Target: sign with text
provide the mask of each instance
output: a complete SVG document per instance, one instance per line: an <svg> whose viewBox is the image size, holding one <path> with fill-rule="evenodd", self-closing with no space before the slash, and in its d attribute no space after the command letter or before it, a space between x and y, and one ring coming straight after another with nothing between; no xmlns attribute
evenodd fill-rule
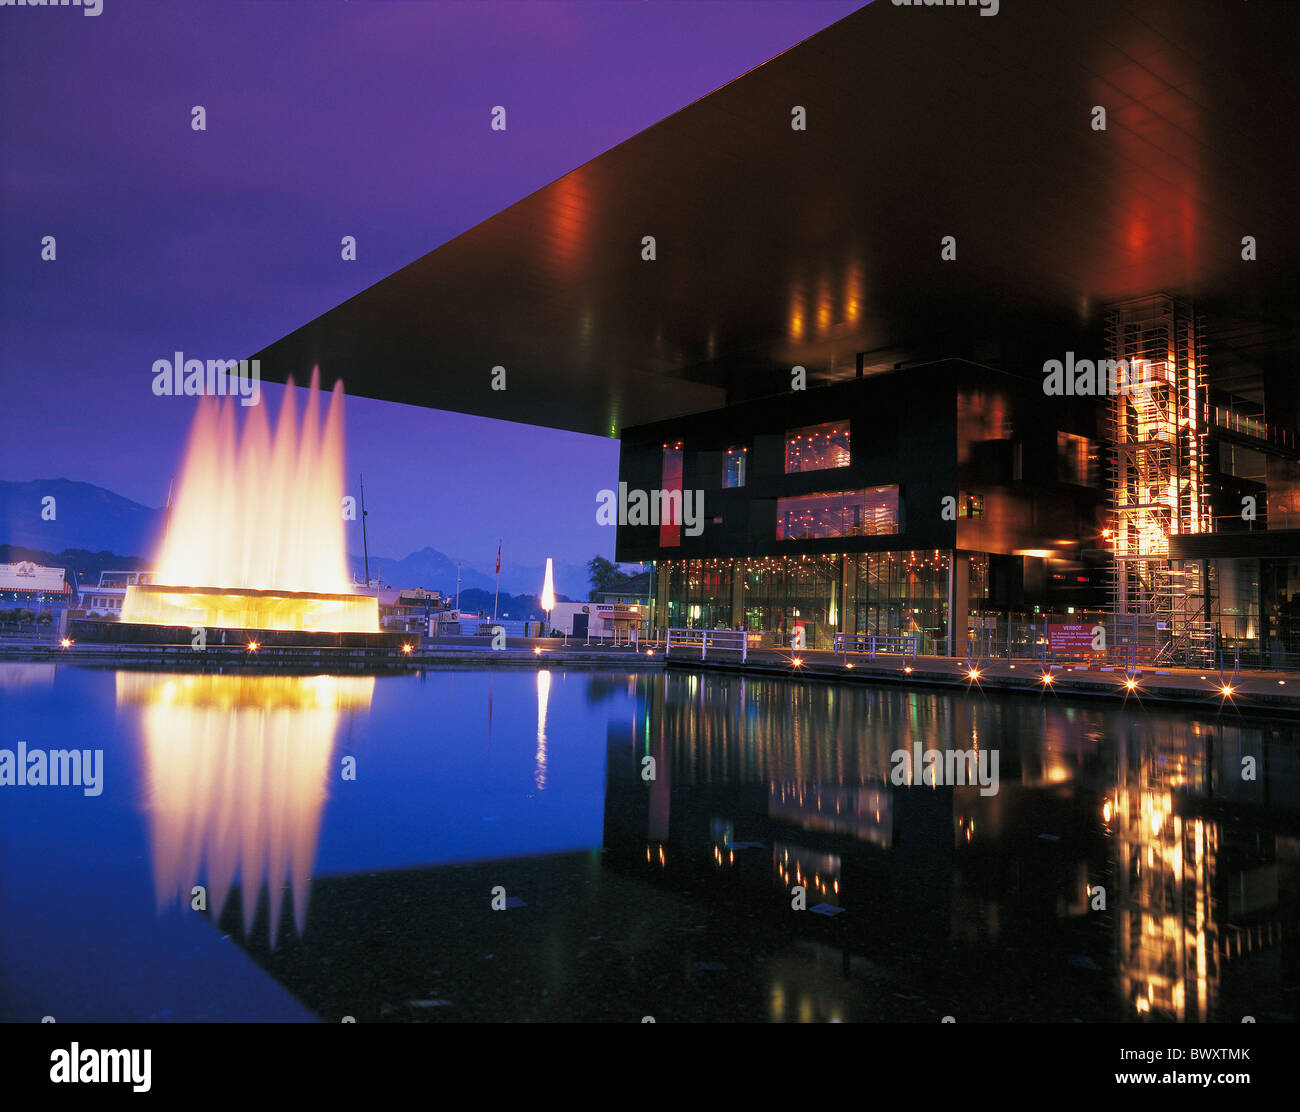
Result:
<svg viewBox="0 0 1300 1112"><path fill-rule="evenodd" d="M1099 652L1098 648L1094 647L1095 623L1085 624L1049 624L1048 634L1049 648L1051 652L1067 655L1087 655Z"/></svg>

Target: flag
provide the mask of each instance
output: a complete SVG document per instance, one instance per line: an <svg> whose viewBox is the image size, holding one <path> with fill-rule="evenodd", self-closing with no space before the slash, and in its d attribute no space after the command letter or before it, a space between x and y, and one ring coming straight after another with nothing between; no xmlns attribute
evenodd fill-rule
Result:
<svg viewBox="0 0 1300 1112"><path fill-rule="evenodd" d="M501 563L501 542L499 542L496 564L495 573L499 575Z"/></svg>

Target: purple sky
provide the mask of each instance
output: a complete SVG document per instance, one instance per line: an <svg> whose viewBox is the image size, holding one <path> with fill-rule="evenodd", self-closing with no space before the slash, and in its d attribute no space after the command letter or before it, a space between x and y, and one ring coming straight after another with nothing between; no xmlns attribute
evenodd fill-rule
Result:
<svg viewBox="0 0 1300 1112"><path fill-rule="evenodd" d="M148 505L162 505L193 413L194 400L153 397L151 363L178 350L198 358L245 357L506 206L860 7L860 0L437 2L433 0L104 0L103 15L87 18L79 8L0 9L0 379L0 479L66 478L93 482ZM617 445L614 441L354 398L347 405L348 472L365 472L373 551L397 556L428 543L482 567L491 563L499 535L520 563L551 555L574 563L613 550L613 530L595 525L594 486L616 483ZM490 131L489 111L499 103L509 110L507 133ZM358 261L340 261L340 238L358 237ZM41 238L57 236L57 262L40 261ZM207 108L207 132L190 129L193 105Z"/></svg>

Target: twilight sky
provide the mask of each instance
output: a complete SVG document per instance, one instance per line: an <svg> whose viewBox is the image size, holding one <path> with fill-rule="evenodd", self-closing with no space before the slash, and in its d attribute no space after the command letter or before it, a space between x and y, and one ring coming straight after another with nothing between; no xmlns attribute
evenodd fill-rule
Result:
<svg viewBox="0 0 1300 1112"><path fill-rule="evenodd" d="M179 351L196 358L245 357L501 209L853 11L862 0L204 0L106 0L98 18L74 8L0 8L0 479L70 478L96 483L149 506L161 505L180 458L196 400L153 396L151 363ZM583 561L596 551L613 556L613 530L595 525L594 486L616 484L616 441L350 397L347 409L348 474L365 472L372 550L397 557L427 544L489 569L499 536L506 537L506 559ZM490 131L490 109L500 103L510 112L507 133ZM341 236L357 236L357 262L340 261ZM41 261L41 237L56 236L57 260ZM207 109L207 131L190 129L194 105ZM269 385L264 394L277 411L283 388Z"/></svg>

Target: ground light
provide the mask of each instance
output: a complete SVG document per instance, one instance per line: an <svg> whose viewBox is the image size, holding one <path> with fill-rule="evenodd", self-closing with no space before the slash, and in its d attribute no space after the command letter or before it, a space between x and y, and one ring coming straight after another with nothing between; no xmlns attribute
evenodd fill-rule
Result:
<svg viewBox="0 0 1300 1112"><path fill-rule="evenodd" d="M249 652L257 652L260 646L259 642L255 641L248 641L247 648Z"/></svg>
<svg viewBox="0 0 1300 1112"><path fill-rule="evenodd" d="M1040 677L1040 682L1046 685L1051 685L1054 681L1054 676L1049 672L1045 672Z"/></svg>
<svg viewBox="0 0 1300 1112"><path fill-rule="evenodd" d="M792 663L793 667L799 667L803 664L801 658L793 658Z"/></svg>
<svg viewBox="0 0 1300 1112"><path fill-rule="evenodd" d="M401 651L405 654L410 654L412 651L412 645L408 643L404 643L401 647Z"/></svg>
<svg viewBox="0 0 1300 1112"><path fill-rule="evenodd" d="M968 679L972 681L978 681L981 674L979 670L975 668L972 668L967 670Z"/></svg>
<svg viewBox="0 0 1300 1112"><path fill-rule="evenodd" d="M543 650L539 647L534 647L534 655L540 655Z"/></svg>
<svg viewBox="0 0 1300 1112"><path fill-rule="evenodd" d="M60 644L62 648L67 649L71 647L73 643L73 640L65 637L61 639Z"/></svg>

